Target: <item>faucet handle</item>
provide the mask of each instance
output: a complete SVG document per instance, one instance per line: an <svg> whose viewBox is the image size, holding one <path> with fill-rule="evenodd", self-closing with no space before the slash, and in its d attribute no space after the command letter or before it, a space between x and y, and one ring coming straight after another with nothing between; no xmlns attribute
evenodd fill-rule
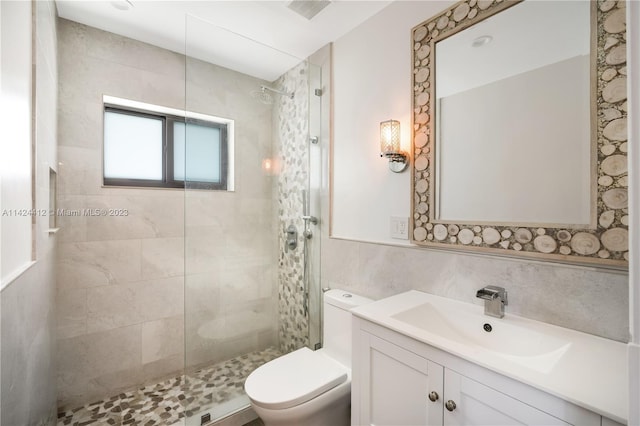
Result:
<svg viewBox="0 0 640 426"><path fill-rule="evenodd" d="M476 292L476 297L486 300L494 300L498 298L501 300L504 305L508 305L507 293L506 289L502 287L489 285L491 286L486 286Z"/></svg>

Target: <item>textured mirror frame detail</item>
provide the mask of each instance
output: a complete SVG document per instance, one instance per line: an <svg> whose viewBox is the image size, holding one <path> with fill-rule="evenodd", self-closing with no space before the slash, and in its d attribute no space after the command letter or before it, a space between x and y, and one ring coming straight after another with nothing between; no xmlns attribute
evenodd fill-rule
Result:
<svg viewBox="0 0 640 426"><path fill-rule="evenodd" d="M436 41L476 23L522 1L494 0L464 0L412 29L413 99L413 161L411 234L413 243L424 246L463 250L562 262L598 265L623 268L628 267L629 254L628 247L627 100L626 75L626 6L624 0L599 0L592 10L596 14L597 26L592 51L596 74L592 79L592 88L596 105L592 105L592 119L595 123L595 144L592 140L592 154L595 159L597 210L593 228L561 228L545 225L538 227L516 226L498 226L482 224L449 224L439 223L433 219L434 134L433 129L434 116L433 97L435 80L434 51Z"/></svg>

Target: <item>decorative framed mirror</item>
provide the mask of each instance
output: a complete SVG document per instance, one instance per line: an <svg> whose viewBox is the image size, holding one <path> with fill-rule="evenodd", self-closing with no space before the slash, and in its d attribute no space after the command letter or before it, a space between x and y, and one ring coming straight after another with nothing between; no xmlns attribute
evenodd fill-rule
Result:
<svg viewBox="0 0 640 426"><path fill-rule="evenodd" d="M625 1L464 0L412 29L413 85L412 242L418 245L618 268L628 267L627 145L626 34Z"/></svg>

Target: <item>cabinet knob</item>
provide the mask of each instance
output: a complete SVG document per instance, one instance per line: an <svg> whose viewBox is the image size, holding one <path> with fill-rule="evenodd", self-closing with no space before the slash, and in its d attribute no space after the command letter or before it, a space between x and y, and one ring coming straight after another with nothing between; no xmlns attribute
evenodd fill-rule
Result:
<svg viewBox="0 0 640 426"><path fill-rule="evenodd" d="M439 396L437 392L433 391L429 393L428 397L430 401L434 402L438 400L439 398Z"/></svg>
<svg viewBox="0 0 640 426"><path fill-rule="evenodd" d="M456 408L456 404L454 401L450 400L448 400L445 404L446 409L451 412L455 410Z"/></svg>

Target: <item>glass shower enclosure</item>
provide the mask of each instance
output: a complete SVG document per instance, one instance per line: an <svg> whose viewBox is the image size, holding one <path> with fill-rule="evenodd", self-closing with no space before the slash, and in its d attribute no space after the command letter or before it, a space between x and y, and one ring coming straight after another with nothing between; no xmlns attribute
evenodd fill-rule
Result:
<svg viewBox="0 0 640 426"><path fill-rule="evenodd" d="M184 406L187 424L200 425L203 421L220 419L233 414L250 419L249 402L243 388L245 378L258 366L280 355L305 346L313 349L321 346L320 233L320 190L321 174L319 149L321 68L192 16L186 16L185 105L187 121L176 128L175 170L184 178L185 346Z"/></svg>

